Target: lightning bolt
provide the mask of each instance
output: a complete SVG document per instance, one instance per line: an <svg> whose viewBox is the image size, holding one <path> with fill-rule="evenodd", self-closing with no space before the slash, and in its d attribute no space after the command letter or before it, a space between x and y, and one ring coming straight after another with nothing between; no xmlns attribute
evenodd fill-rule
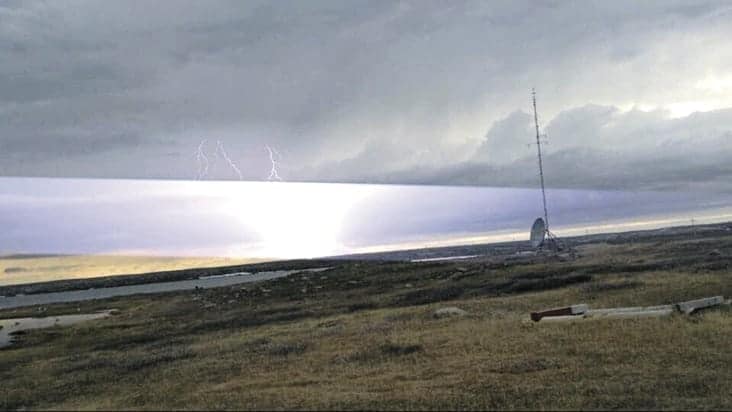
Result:
<svg viewBox="0 0 732 412"><path fill-rule="evenodd" d="M200 142L200 143L195 154L198 167L197 180L201 180L203 178L208 174L209 164L208 158L205 153L204 147L208 141L205 139Z"/></svg>
<svg viewBox="0 0 732 412"><path fill-rule="evenodd" d="M224 148L223 144L219 139L217 142L216 156L218 157L219 152L229 165L235 172L238 176L239 180L242 180L242 174L240 170L237 166L228 155Z"/></svg>
<svg viewBox="0 0 732 412"><path fill-rule="evenodd" d="M281 159L281 155L274 149L267 145L265 147L268 152L272 167L269 174L268 179L270 181L276 180L278 181L282 181L282 179L279 175L277 169L278 160L275 160L275 155L279 159Z"/></svg>

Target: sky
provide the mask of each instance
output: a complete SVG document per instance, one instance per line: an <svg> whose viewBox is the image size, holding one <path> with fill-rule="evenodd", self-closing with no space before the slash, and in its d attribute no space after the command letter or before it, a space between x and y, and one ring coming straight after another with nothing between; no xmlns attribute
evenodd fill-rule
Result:
<svg viewBox="0 0 732 412"><path fill-rule="evenodd" d="M547 136L545 167L548 187L593 190L701 191L732 194L732 42L732 4L728 1L356 1L157 1L7 0L0 3L0 176L27 176L149 179L268 180L272 166L266 146L276 149L277 173L285 181L346 182L535 187L537 177L530 89L536 88L541 129ZM202 154L210 163L203 169Z"/></svg>

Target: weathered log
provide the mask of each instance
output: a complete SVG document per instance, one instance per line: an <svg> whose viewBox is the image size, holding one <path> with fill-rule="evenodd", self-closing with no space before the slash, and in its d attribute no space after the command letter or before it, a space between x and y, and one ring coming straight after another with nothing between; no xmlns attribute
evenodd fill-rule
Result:
<svg viewBox="0 0 732 412"><path fill-rule="evenodd" d="M731 303L725 300L723 296L715 296L682 302L671 305L663 305L643 307L630 307L595 309L589 309L588 305L584 304L580 304L540 311L531 313L531 319L537 322L543 319L547 320L558 321L578 320L592 318L618 318L641 317L658 317L671 315L675 310L688 315L702 309Z"/></svg>
<svg viewBox="0 0 732 412"><path fill-rule="evenodd" d="M714 306L720 305L724 303L724 296L713 296L715 297L710 297L683 302L676 304L676 308L681 312L685 314L690 314L698 310Z"/></svg>
<svg viewBox="0 0 732 412"><path fill-rule="evenodd" d="M574 316L583 314L588 311L589 307L585 304L578 304L565 307L557 308L541 311L531 313L531 319L536 322L540 320L545 317L566 316Z"/></svg>

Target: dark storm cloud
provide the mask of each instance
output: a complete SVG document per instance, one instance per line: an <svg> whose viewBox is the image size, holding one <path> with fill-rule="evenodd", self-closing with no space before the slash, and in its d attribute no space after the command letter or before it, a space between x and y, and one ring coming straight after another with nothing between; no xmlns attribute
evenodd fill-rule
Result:
<svg viewBox="0 0 732 412"><path fill-rule="evenodd" d="M6 155L10 154L28 156L62 156L85 155L93 154L121 148L125 148L137 146L141 143L141 139L139 135L129 134L120 134L120 133L111 134L107 139L101 140L89 136L71 135L73 136L60 134L56 135L39 137L35 135L24 136L11 140L7 140L4 145Z"/></svg>
<svg viewBox="0 0 732 412"><path fill-rule="evenodd" d="M559 113L546 127L549 143L544 146L544 169L547 176L547 184L554 187L577 188L672 190L715 190L732 191L732 164L729 160L732 149L732 109L698 113L679 119L668 119L662 112L622 111L612 107L591 105ZM536 150L530 130L534 119L524 112L515 112L494 124L472 158L466 161L435 168L413 168L384 173L376 172L362 177L351 176L350 181L356 182L364 180L391 183L509 186L535 186L538 182ZM366 153L359 158L369 158Z"/></svg>
<svg viewBox="0 0 732 412"><path fill-rule="evenodd" d="M222 140L247 179L266 179L270 165L263 145L276 146L282 154L283 177L289 180L373 181L478 184L533 184L526 144L531 138L528 92L533 85L539 87L540 113L552 140L547 162L558 156L574 165L551 177L556 185L619 186L647 185L671 187L725 179L727 169L711 146L715 138L725 146L728 117L703 116L691 123L669 119L669 113L732 107L727 69L732 63L730 4L725 2L467 2L315 1L300 2L90 1L9 1L0 5L0 172L4 175L162 178L190 178L196 175L194 153L201 139ZM231 169L212 167L211 178L232 178ZM575 176L570 171L586 165L602 166ZM701 142L691 141L697 127L709 135ZM665 159L678 164L672 173L663 170ZM626 111L635 104L653 109L648 112ZM677 133L677 138L654 150L654 145Z"/></svg>

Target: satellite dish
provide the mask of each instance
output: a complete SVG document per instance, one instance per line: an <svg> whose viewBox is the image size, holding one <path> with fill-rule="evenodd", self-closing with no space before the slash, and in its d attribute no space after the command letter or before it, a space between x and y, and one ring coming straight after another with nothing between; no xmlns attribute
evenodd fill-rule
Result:
<svg viewBox="0 0 732 412"><path fill-rule="evenodd" d="M532 247L539 247L544 241L546 233L546 227L543 218L539 217L534 222L531 229L530 240Z"/></svg>

